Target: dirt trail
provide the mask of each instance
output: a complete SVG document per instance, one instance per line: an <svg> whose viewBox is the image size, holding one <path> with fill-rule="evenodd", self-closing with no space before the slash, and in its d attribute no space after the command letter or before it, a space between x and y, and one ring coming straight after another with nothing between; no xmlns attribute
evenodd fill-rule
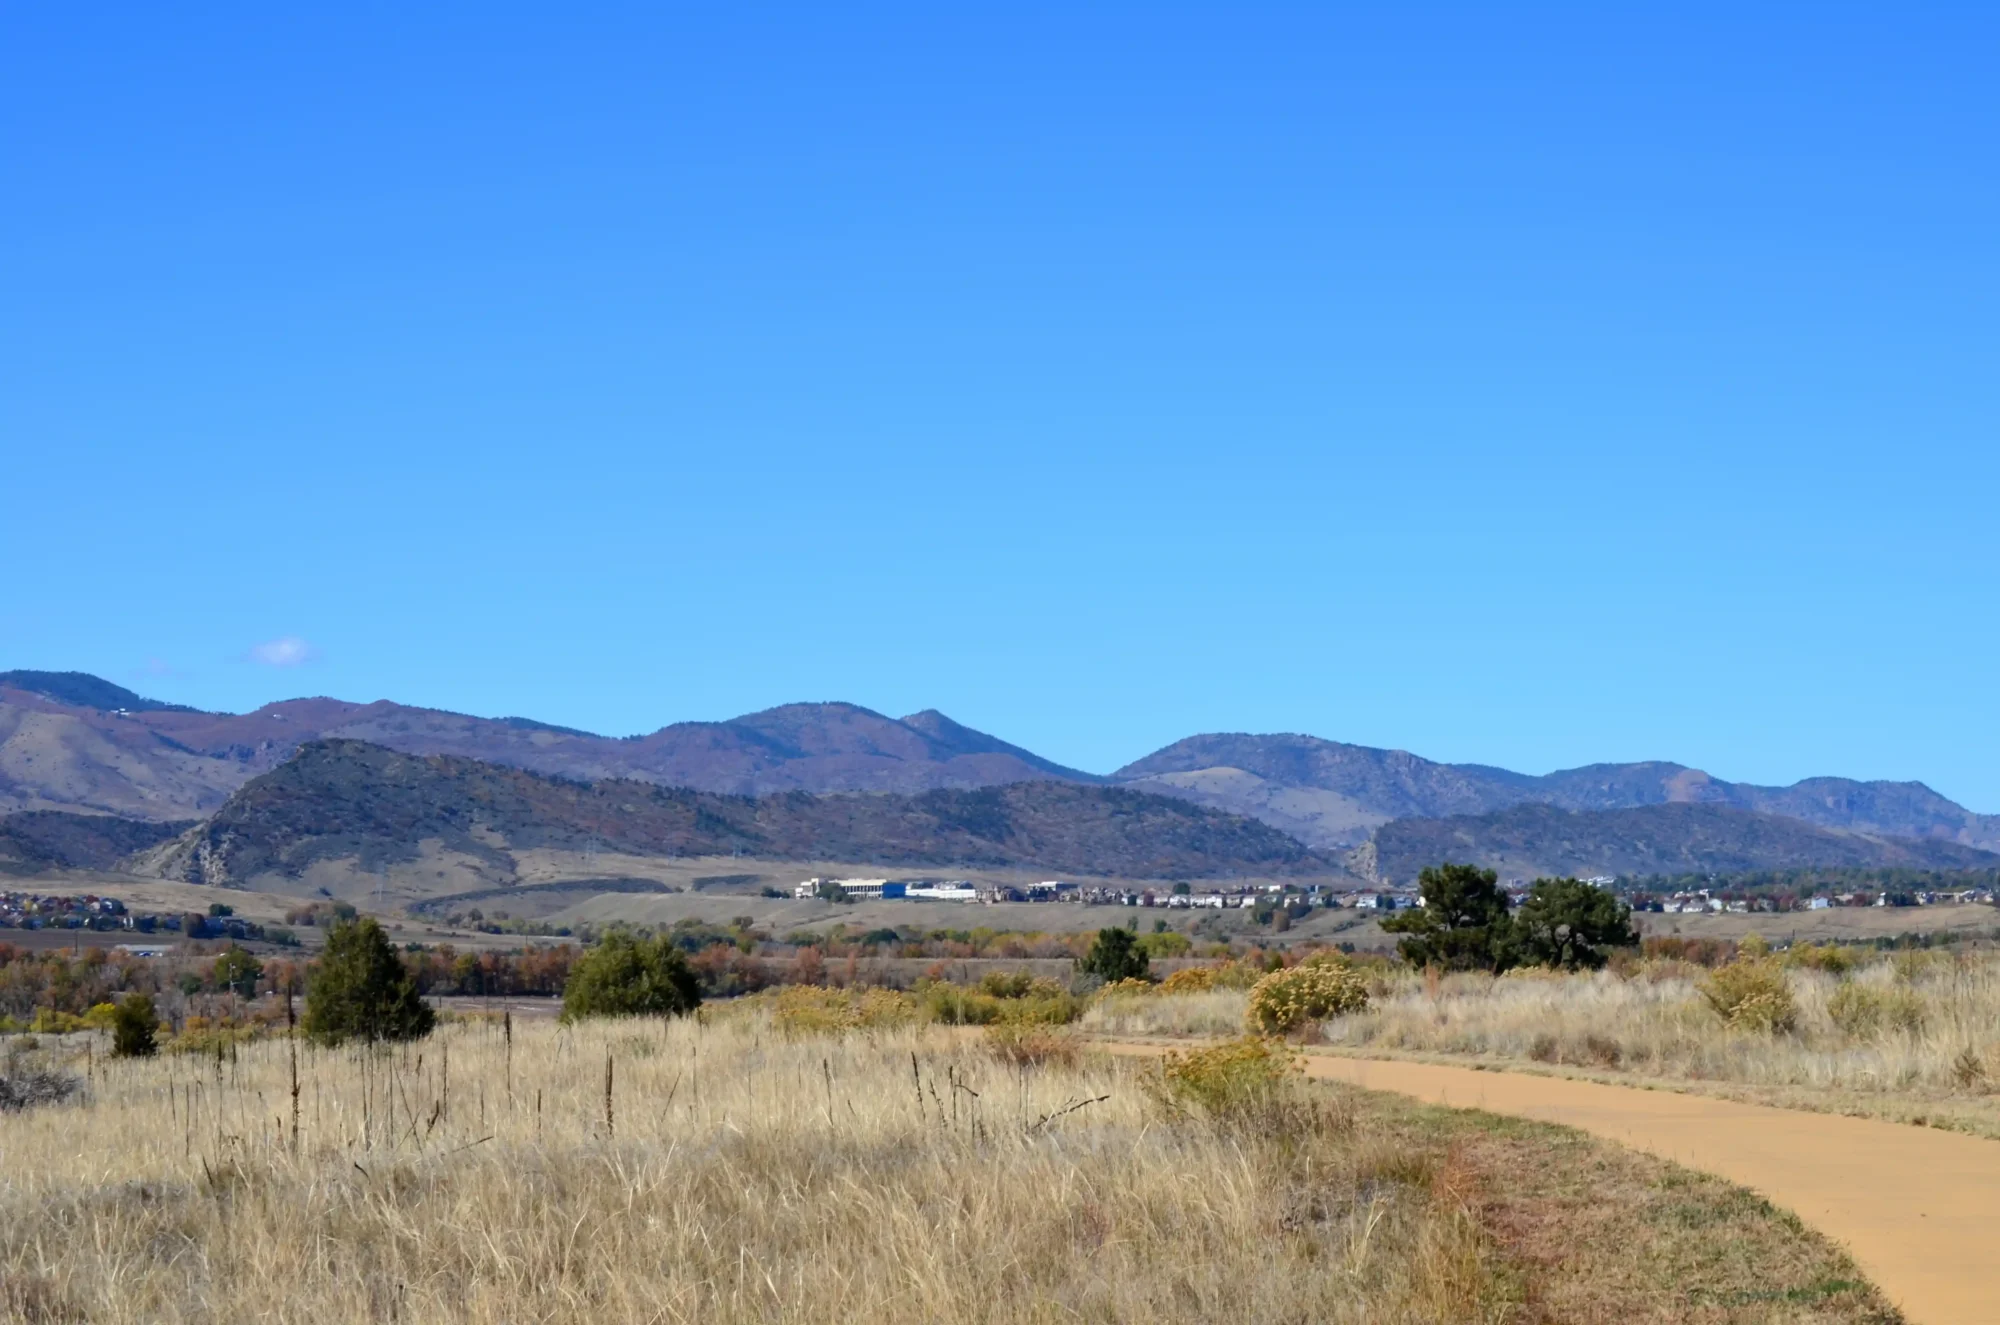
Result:
<svg viewBox="0 0 2000 1325"><path fill-rule="evenodd" d="M1793 1111L1697 1096L1517 1073L1313 1053L1305 1058L1308 1075L1412 1096L1431 1102L1562 1124L1666 1158L1753 1189L1843 1245L1874 1283L1917 1325L1996 1325L2000 1320L2000 1260L1992 1249L2000 1215L2000 1142L1903 1124ZM1158 1054L1161 1045L1109 1045L1118 1052Z"/></svg>

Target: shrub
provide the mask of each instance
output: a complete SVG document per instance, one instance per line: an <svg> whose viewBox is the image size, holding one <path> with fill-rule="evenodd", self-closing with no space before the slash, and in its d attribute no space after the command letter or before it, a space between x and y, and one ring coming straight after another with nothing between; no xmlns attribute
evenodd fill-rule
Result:
<svg viewBox="0 0 2000 1325"><path fill-rule="evenodd" d="M1260 1034L1286 1034L1314 1022L1361 1010L1368 1005L1368 992L1365 980L1352 967L1336 959L1316 957L1299 966L1270 973L1251 988L1245 1028Z"/></svg>
<svg viewBox="0 0 2000 1325"><path fill-rule="evenodd" d="M919 1019L920 1009L915 999L897 991L879 988L848 990L803 985L785 986L769 996L773 1022L780 1031L794 1037L876 1030L911 1024Z"/></svg>
<svg viewBox="0 0 2000 1325"><path fill-rule="evenodd" d="M1860 965L1860 958L1850 949L1831 943L1820 945L1807 942L1794 945L1785 952L1785 960L1788 965L1817 970L1836 976L1848 975Z"/></svg>
<svg viewBox="0 0 2000 1325"><path fill-rule="evenodd" d="M1289 1086L1303 1073L1297 1055L1280 1043L1263 1037L1248 1037L1196 1051L1168 1053L1144 1084L1152 1095L1171 1106L1194 1105L1214 1116L1268 1102Z"/></svg>
<svg viewBox="0 0 2000 1325"><path fill-rule="evenodd" d="M1715 969L1700 988L1705 1000L1734 1029L1767 1033L1790 1032L1797 1024L1797 1006L1782 968L1769 958L1742 957Z"/></svg>
<svg viewBox="0 0 2000 1325"><path fill-rule="evenodd" d="M1912 991L1900 988L1880 989L1850 982L1842 984L1828 1000L1828 1014L1838 1028L1851 1037L1866 1038L1887 1029L1915 1032L1921 1029L1924 1019L1922 1000Z"/></svg>
<svg viewBox="0 0 2000 1325"><path fill-rule="evenodd" d="M330 930L326 947L309 985L302 1024L307 1034L325 1043L339 1043L349 1039L404 1041L421 1038L434 1029L435 1013L419 996L413 977L391 947L377 920L339 921Z"/></svg>
<svg viewBox="0 0 2000 1325"><path fill-rule="evenodd" d="M564 987L562 1020L568 1022L587 1017L678 1016L693 1012L701 1003L698 980L675 942L667 935L641 940L621 931L614 931L573 963Z"/></svg>
<svg viewBox="0 0 2000 1325"><path fill-rule="evenodd" d="M1042 1024L1022 1022L1003 1022L988 1027L984 1033L984 1042L988 1052L1005 1062L1022 1066L1073 1066L1082 1055L1082 1044L1074 1032Z"/></svg>
<svg viewBox="0 0 2000 1325"><path fill-rule="evenodd" d="M1172 973L1159 985L1159 992L1166 995L1205 993L1214 990L1218 984L1218 972L1214 966L1188 967Z"/></svg>
<svg viewBox="0 0 2000 1325"><path fill-rule="evenodd" d="M113 1013L112 1028L114 1054L121 1057L149 1057L157 1052L157 1013L151 998L143 994L131 994L116 1006Z"/></svg>
<svg viewBox="0 0 2000 1325"><path fill-rule="evenodd" d="M1060 1024L1075 1020L1082 1012L1082 1003L1051 980L1032 980L1024 976L1017 983L1009 979L1001 987L1021 993L1000 995L990 992L985 981L980 988L970 988L943 981L920 981L917 995L926 1019L948 1025L991 1025L1002 1022Z"/></svg>
<svg viewBox="0 0 2000 1325"><path fill-rule="evenodd" d="M1020 998L1029 994L1037 984L1036 978L1025 972L991 972L982 978L978 986L981 992L996 998Z"/></svg>

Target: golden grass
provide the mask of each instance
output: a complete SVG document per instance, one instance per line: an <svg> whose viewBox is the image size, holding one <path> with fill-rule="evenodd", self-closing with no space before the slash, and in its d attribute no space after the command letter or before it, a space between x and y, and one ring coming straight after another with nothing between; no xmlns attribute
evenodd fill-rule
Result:
<svg viewBox="0 0 2000 1325"><path fill-rule="evenodd" d="M1326 1022L1313 1038L1318 1042L1362 1052L1504 1061L1545 1070L1671 1085L1783 1105L1945 1125L2000 1137L2000 958L1990 953L1915 953L1876 958L1851 973L1830 973L1794 963L1782 971L1795 1007L1793 1030L1773 1033L1728 1024L1704 994L1714 977L1698 968L1671 962L1642 964L1628 974L1518 971L1503 977L1455 975L1427 981L1420 973L1398 972L1378 977L1369 1009ZM1194 997L1109 1002L1086 1015L1083 1025L1096 1033L1125 1036L1228 1034L1247 1006L1240 994L1218 991Z"/></svg>
<svg viewBox="0 0 2000 1325"><path fill-rule="evenodd" d="M1499 1319L1512 1291L1478 1225L1417 1167L1388 1165L1341 1121L1282 1136L1159 1108L1125 1066L1063 1054L1003 1057L974 1036L904 1028L830 1038L779 1034L759 1009L700 1022L515 1026L511 1048L498 1027L462 1023L408 1049L301 1051L298 1147L293 1147L288 1041L239 1045L235 1057L94 1063L89 1105L0 1116L0 1300L12 1318L132 1322L729 1320L1008 1321L1071 1320L1478 1321Z"/></svg>
<svg viewBox="0 0 2000 1325"><path fill-rule="evenodd" d="M87 1062L89 1102L0 1115L0 1317L101 1322L1052 1321L1056 1320L1502 1322L1585 1319L1857 1322L1895 1319L1838 1254L1772 1210L1722 1184L1556 1130L1297 1084L1284 1108L1240 1111L1160 1098L1160 1074L1087 1055L1060 1029L1010 1024L985 1033L901 1026L826 1036L778 1029L766 1000L698 1021L448 1025L428 1042L388 1051L299 1049L295 1141L290 1041L263 1039L215 1056Z"/></svg>

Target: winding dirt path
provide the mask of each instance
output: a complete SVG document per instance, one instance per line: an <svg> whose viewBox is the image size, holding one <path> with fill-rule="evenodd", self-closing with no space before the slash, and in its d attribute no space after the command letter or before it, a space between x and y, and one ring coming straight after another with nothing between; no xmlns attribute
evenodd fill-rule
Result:
<svg viewBox="0 0 2000 1325"><path fill-rule="evenodd" d="M1910 1125L1779 1109L1706 1097L1501 1071L1308 1053L1307 1075L1407 1095L1437 1104L1482 1110L1569 1126L1718 1176L1758 1192L1840 1243L1872 1280L1917 1325L2000 1325L2000 1142ZM1120 1053L1159 1054L1161 1044L1107 1045Z"/></svg>

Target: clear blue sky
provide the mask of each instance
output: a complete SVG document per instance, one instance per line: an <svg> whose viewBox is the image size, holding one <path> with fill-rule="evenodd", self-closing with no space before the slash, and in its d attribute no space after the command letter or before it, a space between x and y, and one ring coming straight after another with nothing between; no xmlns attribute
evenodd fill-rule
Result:
<svg viewBox="0 0 2000 1325"><path fill-rule="evenodd" d="M619 734L803 699L846 699L896 714L932 706L1055 758L1103 771L1193 731L1292 730L1535 771L1607 759L1670 758L1760 782L1820 773L1922 779L1981 810L2000 811L1996 514L2000 431L2000 20L1990 6L1537 6L1039 7L322 6L11 6L0 20L1 666L85 669L174 701L236 710L303 693L518 714Z"/></svg>

